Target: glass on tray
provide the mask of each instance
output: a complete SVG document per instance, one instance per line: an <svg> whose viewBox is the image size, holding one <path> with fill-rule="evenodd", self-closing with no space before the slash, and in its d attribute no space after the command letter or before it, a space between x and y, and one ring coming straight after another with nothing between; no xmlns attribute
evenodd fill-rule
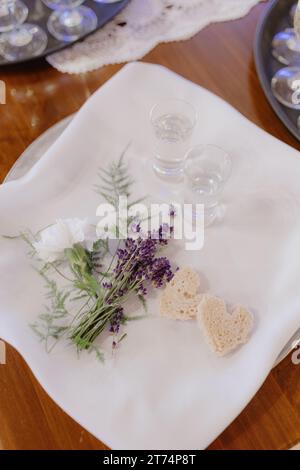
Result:
<svg viewBox="0 0 300 470"><path fill-rule="evenodd" d="M65 42L70 42L74 41L88 33L96 29L98 21L96 15L92 9L81 5L85 0L43 0L43 3L51 9L54 10L49 17L47 25L49 31L55 38Z"/></svg>
<svg viewBox="0 0 300 470"><path fill-rule="evenodd" d="M271 83L272 91L274 95L280 103L292 109L300 110L300 67L295 66L293 67L287 67L279 70L274 76Z"/></svg>
<svg viewBox="0 0 300 470"><path fill-rule="evenodd" d="M293 26L293 28L288 28L276 34L273 39L272 44L272 53L275 58L280 62L285 65L291 65L300 64L300 0L298 4L293 6L290 12L291 23Z"/></svg>
<svg viewBox="0 0 300 470"><path fill-rule="evenodd" d="M276 35L273 40L273 54L281 63L290 64L290 66L279 70L274 76L271 83L272 92L279 102L292 109L300 110L300 0L299 0L298 4L293 6L289 15L294 18L294 29L288 29Z"/></svg>

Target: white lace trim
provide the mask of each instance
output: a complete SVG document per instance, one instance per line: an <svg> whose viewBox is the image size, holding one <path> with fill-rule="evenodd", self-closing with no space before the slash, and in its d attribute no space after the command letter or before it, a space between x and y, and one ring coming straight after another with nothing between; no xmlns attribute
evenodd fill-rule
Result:
<svg viewBox="0 0 300 470"><path fill-rule="evenodd" d="M82 42L77 43L62 51L47 57L48 62L61 72L72 73L82 73L96 69L104 65L119 63L140 59L159 43L183 40L190 38L210 23L238 18L247 14L251 8L262 0L131 0L127 7L109 23L101 29L88 37Z"/></svg>

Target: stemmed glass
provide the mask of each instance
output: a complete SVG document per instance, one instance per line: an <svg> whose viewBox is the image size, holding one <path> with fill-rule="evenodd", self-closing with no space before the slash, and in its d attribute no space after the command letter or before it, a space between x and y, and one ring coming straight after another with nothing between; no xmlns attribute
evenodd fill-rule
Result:
<svg viewBox="0 0 300 470"><path fill-rule="evenodd" d="M45 5L54 10L53 12L49 17L47 24L49 32L56 38L62 41L68 42L76 40L86 34L96 29L98 20L96 15L92 9L82 6L83 0L43 0Z"/></svg>
<svg viewBox="0 0 300 470"><path fill-rule="evenodd" d="M28 9L24 3L20 0L0 0L0 33L2 33L0 40L0 54L9 61L20 60L39 55L46 48L47 42L47 34L37 25L28 23L24 23L28 15Z"/></svg>
<svg viewBox="0 0 300 470"><path fill-rule="evenodd" d="M291 62L293 65L279 70L274 76L271 83L272 90L275 97L284 105L293 109L300 109L300 95L299 91L300 87L300 0L295 11L294 24L295 43L296 43L298 50L296 55L296 48L294 51L294 56L295 60ZM292 60L292 56L286 56Z"/></svg>
<svg viewBox="0 0 300 470"><path fill-rule="evenodd" d="M275 58L280 62L285 65L291 65L300 64L300 9L299 4L293 6L290 12L291 23L293 24L294 28L288 28L276 34L273 39L272 44L272 53Z"/></svg>

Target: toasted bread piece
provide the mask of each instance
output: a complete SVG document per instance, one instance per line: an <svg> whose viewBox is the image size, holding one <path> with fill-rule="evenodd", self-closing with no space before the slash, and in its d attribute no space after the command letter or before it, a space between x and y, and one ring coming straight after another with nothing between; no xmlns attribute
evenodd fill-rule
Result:
<svg viewBox="0 0 300 470"><path fill-rule="evenodd" d="M198 273L189 267L186 267L181 269L176 272L173 278L167 286L167 288L173 288L172 290L177 292L181 296L185 298L191 298L197 294L199 290L200 279Z"/></svg>
<svg viewBox="0 0 300 470"><path fill-rule="evenodd" d="M201 301L202 296L198 294L199 286L200 283L198 274L190 268L186 268L178 270L173 278L167 285L161 297L160 304L160 311L161 315L174 319L183 320L188 320L196 317L198 305Z"/></svg>
<svg viewBox="0 0 300 470"><path fill-rule="evenodd" d="M179 299L171 293L165 292L162 295L160 303L160 312L162 316L166 316L175 320L189 320L195 318L197 314L197 309L202 297L201 295L197 295L190 299L185 300Z"/></svg>

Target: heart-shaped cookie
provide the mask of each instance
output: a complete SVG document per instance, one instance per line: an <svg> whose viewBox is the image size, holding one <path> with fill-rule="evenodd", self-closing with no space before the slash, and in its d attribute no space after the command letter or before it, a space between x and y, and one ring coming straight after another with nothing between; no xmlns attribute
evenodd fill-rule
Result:
<svg viewBox="0 0 300 470"><path fill-rule="evenodd" d="M235 349L238 345L246 343L253 327L253 316L247 309L241 306L236 306L231 314L228 312L224 300L210 295L204 295L201 302L198 307L197 317L199 325L202 330L209 345L214 352L219 356L223 356Z"/></svg>
<svg viewBox="0 0 300 470"><path fill-rule="evenodd" d="M171 281L167 285L160 299L160 311L161 315L174 319L183 320L188 320L196 317L198 305L201 301L202 296L198 294L199 286L200 283L198 274L190 268L186 267L181 269L176 273Z"/></svg>

